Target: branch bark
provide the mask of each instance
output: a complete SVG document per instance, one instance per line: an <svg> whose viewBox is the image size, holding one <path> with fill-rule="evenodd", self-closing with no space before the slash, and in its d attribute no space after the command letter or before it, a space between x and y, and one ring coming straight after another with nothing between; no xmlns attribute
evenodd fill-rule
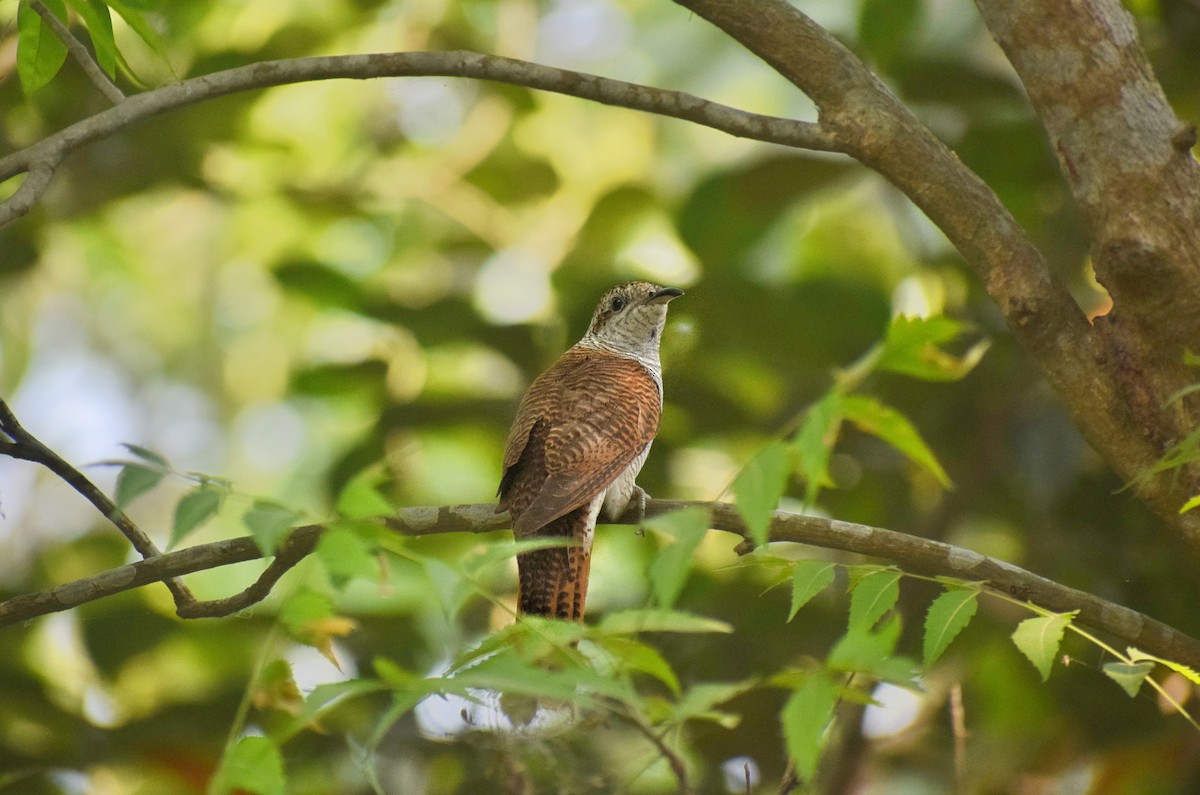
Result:
<svg viewBox="0 0 1200 795"><path fill-rule="evenodd" d="M288 84L331 79L371 79L387 77L435 76L473 78L539 89L694 122L732 135L794 147L823 151L838 151L835 138L817 124L746 112L686 94L518 60L466 51L368 54L312 57L262 62L201 76L126 98L120 104L70 126L26 148L0 159L0 182L36 168L53 170L68 153L152 116L231 94ZM18 203L15 196L0 205L0 227L28 212L37 194L30 192Z"/></svg>
<svg viewBox="0 0 1200 795"><path fill-rule="evenodd" d="M1164 370L1151 333L1132 342L1092 327L998 197L913 115L851 51L785 0L675 0L735 38L813 99L819 110L820 125L836 138L841 149L894 183L941 228L985 286L1007 322L1061 398L1084 437L1167 525L1200 549L1200 511L1179 515L1178 510L1197 489L1197 479L1170 472L1140 478L1187 426L1194 427L1198 414L1162 406L1187 379L1178 360ZM1200 293L1195 287L1165 295L1145 276L1163 267L1161 249L1116 234L1107 245L1126 264L1128 249L1141 264L1126 269L1133 277L1122 282L1134 291L1153 292L1156 296L1133 302L1130 314L1136 318L1171 301L1173 312ZM981 7L1020 8L1031 17L1053 5L1054 15L1085 14L1092 1L1047 4L1026 0L978 0ZM1168 228L1182 227L1195 248L1195 198L1187 214L1149 199L1140 213L1176 213ZM1162 143L1165 100L1156 100L1155 151L1165 156ZM1068 94L1093 80L1088 68L1061 89ZM1137 193L1111 199L1120 204L1146 198ZM1122 123L1119 118L1098 126L1096 136ZM1161 164L1178 164L1183 155L1177 151ZM1081 150L1098 143L1085 137L1077 142ZM1130 30L1123 47L1138 48ZM1063 24L1062 37L1074 36L1074 27ZM1153 184L1153 172L1132 181ZM1041 23L1030 23L1025 29L1034 37ZM1147 65L1141 83L1154 84ZM1175 314L1158 312L1164 323L1172 322ZM1141 103L1133 102L1126 112L1137 115ZM1193 346L1200 334L1188 331ZM1187 313L1200 312L1194 300ZM1195 196L1184 186L1180 195ZM1170 290L1183 289L1178 280ZM1194 173L1194 164L1181 170ZM1094 0L1112 5L1116 0Z"/></svg>
<svg viewBox="0 0 1200 795"><path fill-rule="evenodd" d="M1011 564L970 550L886 529L835 520L776 511L768 534L771 541L799 543L889 560L909 572L933 576L944 575L983 583L987 588L1060 612L1079 610L1079 621L1150 653L1200 669L1200 641L1136 611L1039 576ZM257 546L251 538L238 538L167 553L37 593L19 596L0 603L0 627L17 623L167 579L262 557ZM491 503L450 506L405 508L373 520L402 536L421 536L448 533L485 533L509 528L508 514L497 514ZM262 600L281 574L313 550L325 526L309 525L295 528L281 546L278 556L257 583L221 606L216 599L203 609L180 608L181 618L226 616ZM696 506L711 512L710 528L738 535L749 544L749 532L736 508L728 503L661 500L648 500L645 516L654 516ZM613 524L636 525L642 520L634 506Z"/></svg>

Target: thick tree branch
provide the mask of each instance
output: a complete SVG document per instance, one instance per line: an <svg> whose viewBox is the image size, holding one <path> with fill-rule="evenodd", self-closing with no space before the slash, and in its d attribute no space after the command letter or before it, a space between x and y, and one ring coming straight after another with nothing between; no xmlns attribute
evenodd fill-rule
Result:
<svg viewBox="0 0 1200 795"><path fill-rule="evenodd" d="M1187 435L1200 421L1200 396L1164 406L1167 398L1196 379L1183 364L1184 350L1200 347L1200 168L1190 151L1196 140L1195 126L1181 123L1171 108L1138 41L1134 20L1118 0L1078 0L1056 4L1023 0L976 0L980 13L1017 72L1046 131L1061 171L1093 234L1093 268L1113 299L1113 311L1096 321L1095 334L1108 351L1104 362L1129 410L1130 427L1151 443L1125 453L1143 456L1116 467L1127 479L1154 460L1166 445ZM1178 479L1188 493L1200 492L1200 470ZM1176 511L1187 494L1167 493L1165 509Z"/></svg>
<svg viewBox="0 0 1200 795"><path fill-rule="evenodd" d="M1170 473L1143 479L1136 477L1161 456L1172 432L1148 434L1140 413L1159 410L1166 397L1144 379L1158 358L1141 359L1148 351L1116 345L1094 331L1062 284L1052 277L1043 258L993 192L943 144L840 42L785 0L675 0L731 35L807 94L818 106L821 126L835 137L844 151L892 181L940 227L981 280L1008 323L1062 399L1079 430L1165 523L1200 548L1200 512L1178 515L1178 509L1194 492L1191 483ZM1023 0L996 0L997 5L1063 9L1085 6L1090 1L1046 4ZM1075 90L1091 79L1088 68L1064 91ZM1166 211L1160 203L1151 203L1148 212ZM1186 301L1200 292L1179 293ZM1132 203L1136 195L1116 200ZM1141 279L1141 289L1152 289Z"/></svg>
<svg viewBox="0 0 1200 795"><path fill-rule="evenodd" d="M776 511L770 529L771 541L800 543L890 560L910 572L928 575L943 575L984 583L986 587L1055 611L1079 610L1079 621L1156 655L1200 669L1200 641L1134 610L1052 581L1005 562L963 548L894 531L846 522ZM14 624L173 577L262 557L252 538L238 538L171 552L34 594L18 596L0 604L0 626ZM419 536L459 532L482 533L509 528L508 514L497 514L492 504L405 508L374 520L402 536ZM239 610L261 600L281 573L312 551L324 528L321 524L295 528L281 547L281 554L257 584L226 603L227 613L211 607L193 613L180 609L183 617L212 617ZM654 516L694 506L711 511L711 528L739 535L746 543L750 534L735 507L725 503L649 500L645 515ZM636 525L641 520L633 507L616 524Z"/></svg>
<svg viewBox="0 0 1200 795"><path fill-rule="evenodd" d="M807 149L837 152L836 139L817 124L750 113L686 94L508 58L465 51L368 54L301 58L263 62L201 76L126 98L117 106L83 120L32 145L0 159L0 182L44 164L56 164L74 150L149 117L230 94L294 83L333 79L370 79L387 77L428 76L476 78L565 94L603 103L686 120L736 136ZM8 207L10 201L0 205L0 223L11 221L29 210L29 203Z"/></svg>

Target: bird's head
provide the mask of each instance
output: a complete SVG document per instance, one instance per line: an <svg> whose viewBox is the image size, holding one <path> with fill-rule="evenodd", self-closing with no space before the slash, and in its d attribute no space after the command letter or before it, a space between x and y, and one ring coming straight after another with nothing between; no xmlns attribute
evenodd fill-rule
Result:
<svg viewBox="0 0 1200 795"><path fill-rule="evenodd" d="M665 323L668 302L684 294L682 290L672 287L664 287L641 281L633 281L612 288L603 295L595 311L585 339L619 351L637 355L657 354L661 333Z"/></svg>

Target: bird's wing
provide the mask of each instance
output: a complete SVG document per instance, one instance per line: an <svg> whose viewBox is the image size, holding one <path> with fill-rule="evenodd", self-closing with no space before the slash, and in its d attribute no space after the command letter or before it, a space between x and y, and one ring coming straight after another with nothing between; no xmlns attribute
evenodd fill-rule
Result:
<svg viewBox="0 0 1200 795"><path fill-rule="evenodd" d="M501 504L514 511L514 531L519 535L532 533L555 519L584 504L607 488L641 453L657 432L662 402L658 387L650 373L639 362L610 354L573 348L533 383L523 401L506 446L505 473L501 483ZM536 492L530 501L512 493L522 488Z"/></svg>

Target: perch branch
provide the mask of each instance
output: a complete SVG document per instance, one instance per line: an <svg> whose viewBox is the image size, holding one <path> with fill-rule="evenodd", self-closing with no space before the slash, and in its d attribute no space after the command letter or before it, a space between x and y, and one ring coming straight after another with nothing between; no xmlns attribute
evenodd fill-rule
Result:
<svg viewBox="0 0 1200 795"><path fill-rule="evenodd" d="M434 76L482 79L569 95L602 103L690 121L740 137L819 151L838 151L838 143L832 135L818 124L746 112L686 94L508 58L465 51L367 54L311 57L261 62L193 78L126 98L117 106L80 121L28 147L0 159L0 182L44 164L57 165L67 153L149 117L234 93L296 83L330 79L370 79L388 77ZM12 203L15 196L0 206L0 225L23 215L32 204Z"/></svg>
<svg viewBox="0 0 1200 795"><path fill-rule="evenodd" d="M39 0L34 0L29 5L43 20L61 41L89 79L110 102L115 105L121 102L125 97L124 93L114 84L91 56L87 49L70 31L68 27Z"/></svg>
<svg viewBox="0 0 1200 795"><path fill-rule="evenodd" d="M1147 652L1200 669L1200 641L1141 613L1047 579L1003 561L967 549L890 530L836 520L777 511L772 521L769 538L773 541L799 543L890 560L909 572L933 576L944 575L984 583L986 587L1058 612L1079 610L1079 621ZM39 593L18 596L0 604L0 626L10 625L166 579L261 557L261 552L251 538L239 538L184 549L130 564ZM458 532L483 533L509 528L508 514L497 514L492 504L405 508L374 520L401 536L420 536ZM227 613L214 608L201 613L210 618L239 610L262 599L278 576L314 548L324 526L308 525L294 529L282 545L278 564L265 586L258 583L225 604ZM651 500L646 503L646 516L654 516L694 506L710 511L710 528L735 534L747 542L750 534L735 507L727 503ZM636 507L614 522L626 525L639 524Z"/></svg>

